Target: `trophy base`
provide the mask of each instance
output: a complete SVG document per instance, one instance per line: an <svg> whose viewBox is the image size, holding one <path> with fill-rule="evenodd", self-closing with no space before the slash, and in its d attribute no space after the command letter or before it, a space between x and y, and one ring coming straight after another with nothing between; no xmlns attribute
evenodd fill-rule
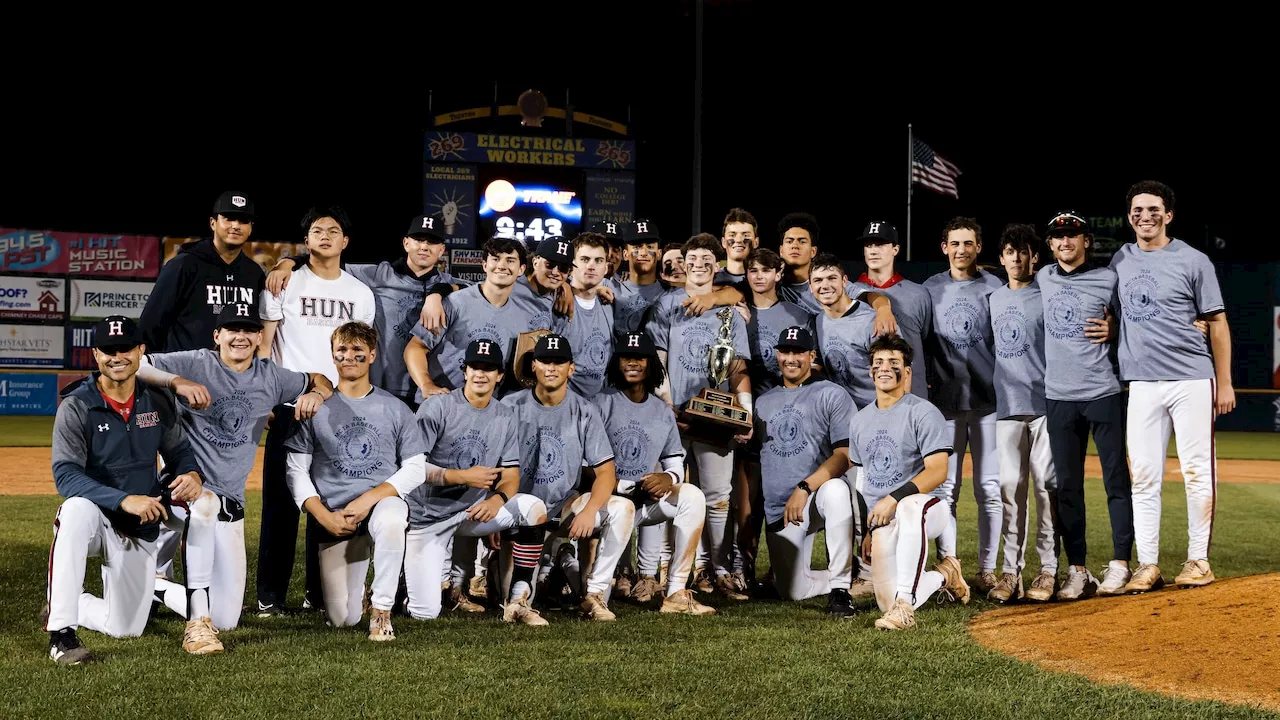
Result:
<svg viewBox="0 0 1280 720"><path fill-rule="evenodd" d="M705 388L698 395L688 401L680 415L680 421L689 424L689 429L682 434L688 439L718 447L727 448L731 446L733 436L749 432L753 425L751 414L738 403L734 395Z"/></svg>

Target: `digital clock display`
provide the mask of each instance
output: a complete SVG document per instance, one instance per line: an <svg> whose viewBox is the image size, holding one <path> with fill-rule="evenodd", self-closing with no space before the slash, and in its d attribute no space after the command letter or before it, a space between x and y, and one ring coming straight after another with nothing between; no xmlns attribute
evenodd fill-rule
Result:
<svg viewBox="0 0 1280 720"><path fill-rule="evenodd" d="M582 216L581 194L575 189L558 183L520 183L497 177L484 186L478 215L483 236L517 239L530 248L546 237L554 236L575 237L580 231Z"/></svg>

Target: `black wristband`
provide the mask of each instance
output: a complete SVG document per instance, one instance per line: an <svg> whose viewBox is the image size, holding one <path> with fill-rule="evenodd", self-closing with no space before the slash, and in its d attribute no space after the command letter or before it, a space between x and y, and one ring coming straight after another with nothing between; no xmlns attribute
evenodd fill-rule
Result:
<svg viewBox="0 0 1280 720"><path fill-rule="evenodd" d="M890 493L890 497L894 497L895 501L901 502L905 498L911 495L919 494L919 490L912 480L907 482L907 483Z"/></svg>
<svg viewBox="0 0 1280 720"><path fill-rule="evenodd" d="M504 493L499 490L495 489L491 491L497 496L501 497L504 501L504 505L510 501L509 497Z"/></svg>
<svg viewBox="0 0 1280 720"><path fill-rule="evenodd" d="M808 486L807 481L802 481L797 484L797 489L801 489L812 495L814 491Z"/></svg>
<svg viewBox="0 0 1280 720"><path fill-rule="evenodd" d="M448 296L453 290L452 284L444 283L436 283L429 288L426 292L426 296L435 295L440 295L442 299Z"/></svg>

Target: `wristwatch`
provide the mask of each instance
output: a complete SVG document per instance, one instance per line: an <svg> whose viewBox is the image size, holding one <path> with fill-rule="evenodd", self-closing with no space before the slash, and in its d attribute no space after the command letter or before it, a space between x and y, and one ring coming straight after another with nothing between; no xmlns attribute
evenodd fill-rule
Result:
<svg viewBox="0 0 1280 720"><path fill-rule="evenodd" d="M814 491L808 486L807 481L802 480L798 483L796 487L803 490L807 493L811 495Z"/></svg>

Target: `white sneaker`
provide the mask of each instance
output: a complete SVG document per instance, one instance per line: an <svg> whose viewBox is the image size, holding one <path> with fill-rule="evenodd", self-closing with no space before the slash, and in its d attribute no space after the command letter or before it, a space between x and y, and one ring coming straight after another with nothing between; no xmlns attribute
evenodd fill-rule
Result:
<svg viewBox="0 0 1280 720"><path fill-rule="evenodd" d="M1105 571L1103 579L1097 589L1097 595L1112 596L1124 594L1124 589L1132 577L1132 573L1128 566L1119 561L1113 560L1108 565Z"/></svg>
<svg viewBox="0 0 1280 720"><path fill-rule="evenodd" d="M1060 601L1068 601L1086 598L1093 596L1097 590L1098 580L1088 569L1078 571L1069 567L1066 578L1058 592L1056 598Z"/></svg>

